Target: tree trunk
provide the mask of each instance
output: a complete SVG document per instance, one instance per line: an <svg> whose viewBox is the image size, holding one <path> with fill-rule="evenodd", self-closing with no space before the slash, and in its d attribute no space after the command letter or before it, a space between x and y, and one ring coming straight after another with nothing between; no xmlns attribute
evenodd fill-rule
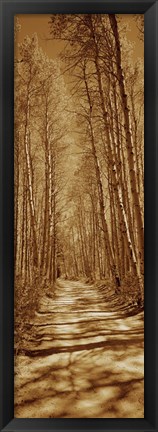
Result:
<svg viewBox="0 0 158 432"><path fill-rule="evenodd" d="M124 116L124 125L126 137L127 150L128 158L129 171L130 175L130 181L133 204L137 225L137 231L139 246L139 255L140 269L142 276L144 273L144 236L143 223L140 206L139 198L137 190L135 169L134 162L134 155L132 137L130 123L130 114L127 99L127 95L125 89L124 77L123 74L121 56L121 47L120 42L117 22L115 14L109 14L109 18L114 37L116 49L116 64L118 80L120 93L122 104Z"/></svg>
<svg viewBox="0 0 158 432"><path fill-rule="evenodd" d="M92 107L90 95L87 81L85 67L84 70L84 78L87 96L88 101L89 105L89 124L91 139L92 148L92 152L94 159L96 174L96 178L97 182L98 190L99 201L102 224L104 234L105 248L110 269L115 282L117 287L120 287L121 283L115 261L110 243L110 239L108 229L106 218L105 209L104 198L103 189L100 170L99 163L97 156L95 144L93 127L92 122Z"/></svg>
<svg viewBox="0 0 158 432"><path fill-rule="evenodd" d="M25 146L26 164L27 176L29 195L29 201L30 209L31 221L31 225L33 236L33 261L34 267L38 268L38 250L36 234L35 212L33 193L33 181L32 164L30 151L29 134L29 128L30 108L30 103L29 88L28 86L27 93L27 102L26 111L25 132L24 140Z"/></svg>

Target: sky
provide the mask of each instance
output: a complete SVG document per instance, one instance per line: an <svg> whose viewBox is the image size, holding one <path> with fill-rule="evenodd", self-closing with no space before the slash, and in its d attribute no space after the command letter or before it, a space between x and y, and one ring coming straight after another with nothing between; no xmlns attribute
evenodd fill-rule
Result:
<svg viewBox="0 0 158 432"><path fill-rule="evenodd" d="M63 46L63 42L52 40L47 40L50 39L49 26L50 15L44 14L23 14L21 15L15 15L17 16L21 25L21 31L17 34L16 43L21 43L26 35L30 36L34 33L37 33L39 40L39 44L50 58L56 58L61 50ZM138 31L136 23L132 14L125 15L119 15L122 21L129 24L127 33L126 35L128 40L135 43L133 51L133 60L136 60L138 58L143 58L144 52L144 48L143 44L139 39L138 35Z"/></svg>

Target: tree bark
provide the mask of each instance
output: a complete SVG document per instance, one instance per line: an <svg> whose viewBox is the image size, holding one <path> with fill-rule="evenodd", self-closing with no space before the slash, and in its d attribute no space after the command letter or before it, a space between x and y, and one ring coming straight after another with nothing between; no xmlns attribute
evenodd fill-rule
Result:
<svg viewBox="0 0 158 432"><path fill-rule="evenodd" d="M128 106L127 96L126 92L122 66L121 53L121 48L119 35L117 22L115 14L109 14L109 18L114 37L116 49L116 64L118 80L123 110L124 116L124 126L126 137L128 159L129 171L130 175L131 195L132 193L133 206L136 218L137 224L137 231L139 246L139 251L140 271L143 276L144 272L144 234L143 223L140 206L139 198L137 189L134 160L134 155L132 138L130 122L130 114Z"/></svg>

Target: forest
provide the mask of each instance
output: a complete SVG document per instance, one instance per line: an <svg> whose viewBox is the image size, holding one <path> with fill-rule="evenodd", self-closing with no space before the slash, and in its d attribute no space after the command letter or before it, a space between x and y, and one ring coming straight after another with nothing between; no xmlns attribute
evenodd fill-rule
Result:
<svg viewBox="0 0 158 432"><path fill-rule="evenodd" d="M131 16L129 20L120 15L82 14L47 16L49 45L57 44L59 54L51 59L41 46L38 33L27 35L18 43L21 30L20 18L15 19L14 132L14 236L15 284L14 292L15 304L15 411L18 417L36 417L39 400L29 399L35 406L35 411L28 407L30 388L25 378L30 374L30 382L39 385L40 377L36 369L40 364L48 375L41 385L46 387L49 395L49 375L52 365L47 359L54 359L53 355L59 355L57 362L62 363L66 337L70 332L69 354L90 350L105 361L108 350L112 350L109 359L111 371L104 384L104 391L107 398L109 385L114 386L114 400L107 410L95 408L93 398L87 415L85 409L87 405L81 389L68 391L68 397L77 393L79 400L85 408L77 407L75 413L64 407L63 395L59 395L53 410L47 400L48 411L41 404L42 417L77 417L122 417L143 417L143 407L143 318L144 296L144 75L143 52L143 15ZM119 361L116 357L115 349L124 351L127 344L127 356L123 359L122 368L134 357L139 364L133 369L114 384L106 384L113 373L114 364ZM134 43L127 35L132 20L142 51L139 58L133 57ZM140 406L136 407L129 390L116 398L116 389L121 388L120 383L138 393ZM100 382L107 372L102 363L102 373L96 370L96 382ZM125 413L122 407L115 409L122 397L125 402ZM89 363L86 363L85 376L91 375ZM55 377L55 382L65 379L62 374ZM61 323L66 336L60 338ZM24 388L25 383L26 401L22 403ZM95 394L102 407L100 392ZM77 315L79 328L73 327ZM105 313L106 323L100 322ZM83 329L82 319L88 320ZM73 368L71 359L67 369ZM83 338L83 334L87 334L87 342ZM68 324L70 320L72 325L70 330ZM119 345L124 339L124 347ZM84 374L82 369L77 376ZM106 336L107 328L110 336Z"/></svg>

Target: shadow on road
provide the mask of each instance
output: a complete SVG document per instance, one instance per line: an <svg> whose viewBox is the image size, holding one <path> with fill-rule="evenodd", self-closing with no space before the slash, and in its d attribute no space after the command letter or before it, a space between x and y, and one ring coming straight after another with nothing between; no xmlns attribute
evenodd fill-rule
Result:
<svg viewBox="0 0 158 432"><path fill-rule="evenodd" d="M17 356L15 364L15 417L59 417L110 418L133 417L138 418L144 416L143 410L144 406L143 397L143 313L132 316L123 316L111 302L110 298L103 302L97 291L92 295L92 287L71 283L63 282L55 299L44 299L34 325L35 330L34 337L26 344L26 348ZM80 304L78 304L78 295L80 299ZM85 303L84 310L80 310Z"/></svg>

